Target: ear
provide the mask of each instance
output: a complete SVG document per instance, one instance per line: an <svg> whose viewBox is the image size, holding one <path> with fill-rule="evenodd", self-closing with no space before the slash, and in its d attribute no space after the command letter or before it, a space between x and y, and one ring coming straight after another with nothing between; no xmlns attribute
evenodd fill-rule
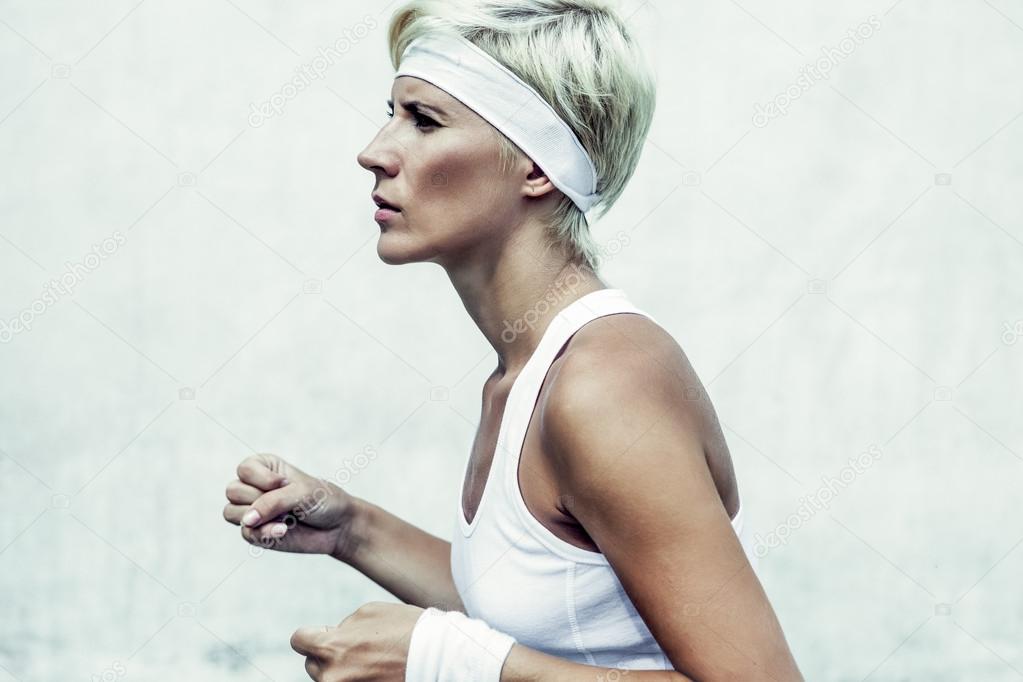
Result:
<svg viewBox="0 0 1023 682"><path fill-rule="evenodd" d="M532 165L532 169L527 176L523 185L523 191L525 196L538 199L554 191L556 188L540 167L534 162L530 162Z"/></svg>

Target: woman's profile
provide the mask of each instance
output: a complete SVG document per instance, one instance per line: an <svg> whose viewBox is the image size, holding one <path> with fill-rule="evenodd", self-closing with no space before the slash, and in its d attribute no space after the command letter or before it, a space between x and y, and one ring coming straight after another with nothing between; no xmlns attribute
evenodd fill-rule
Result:
<svg viewBox="0 0 1023 682"><path fill-rule="evenodd" d="M453 536L450 543L271 454L243 460L227 490L226 520L239 525L245 540L282 551L326 554L354 567L404 603L367 605L334 628L302 628L291 639L313 679L418 680L593 680L606 679L789 680L803 680L757 573L748 517L714 408L683 350L656 320L598 274L602 250L588 230L620 198L638 163L655 110L656 82L624 18L611 3L595 0L412 0L395 11L388 27L388 49L396 72L387 104L390 117L356 161L373 175L379 258L389 264L432 262L443 267L466 310L496 352L497 365L482 387L481 415L458 500L450 500Z"/></svg>

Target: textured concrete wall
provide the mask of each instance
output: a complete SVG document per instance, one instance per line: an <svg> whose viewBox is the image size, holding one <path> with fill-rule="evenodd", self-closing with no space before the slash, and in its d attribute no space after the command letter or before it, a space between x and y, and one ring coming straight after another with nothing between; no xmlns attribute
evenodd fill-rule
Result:
<svg viewBox="0 0 1023 682"><path fill-rule="evenodd" d="M336 623L365 601L392 598L358 573L328 558L252 552L221 516L224 488L247 453L270 450L327 477L370 445L378 455L346 487L443 537L450 537L457 492L479 411L479 393L495 359L437 266L386 267L376 256L370 176L354 159L383 122L392 72L385 53L384 3L162 0L83 2L0 1L0 553L0 680L306 680L287 639L298 626ZM1014 680L1023 677L1021 569L1023 454L1020 389L1023 368L1023 8L1008 0L836 2L655 2L624 4L659 73L659 106L648 146L629 191L593 232L609 252L603 274L674 334L703 378L726 429L749 517L762 541L761 576L808 680ZM298 73L318 70L297 94L283 88ZM278 111L254 116L252 105L273 100ZM338 57L316 58L342 38ZM46 289L63 278L74 291Z"/></svg>

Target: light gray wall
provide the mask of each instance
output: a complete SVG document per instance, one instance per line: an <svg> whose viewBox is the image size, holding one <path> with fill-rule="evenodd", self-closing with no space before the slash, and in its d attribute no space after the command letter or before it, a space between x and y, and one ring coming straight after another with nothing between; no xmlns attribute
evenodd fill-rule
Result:
<svg viewBox="0 0 1023 682"><path fill-rule="evenodd" d="M495 359L437 266L386 267L376 256L370 176L354 159L383 122L392 73L384 48L388 8L381 2L155 0L82 3L3 0L0 8L0 331L0 680L305 680L287 639L298 626L336 623L365 601L392 598L364 577L329 558L252 553L222 517L223 490L239 461L254 450L275 452L328 477L369 445L380 455L346 487L439 535L449 538L457 492L479 411L479 390ZM1014 680L1023 677L1021 571L1023 440L1019 391L1023 368L1023 8L1008 0L820 2L631 2L623 3L660 74L659 108L643 159L627 194L593 232L611 252L602 273L674 334L707 385L726 430L750 521L764 543L760 575L805 674L811 680ZM277 95L300 67L325 66L316 55L349 34L343 53L267 121L254 121L249 106ZM43 300L45 283L66 275L75 291ZM790 89L785 115L753 113ZM829 78L799 75L819 59ZM841 42L860 26L869 37Z"/></svg>

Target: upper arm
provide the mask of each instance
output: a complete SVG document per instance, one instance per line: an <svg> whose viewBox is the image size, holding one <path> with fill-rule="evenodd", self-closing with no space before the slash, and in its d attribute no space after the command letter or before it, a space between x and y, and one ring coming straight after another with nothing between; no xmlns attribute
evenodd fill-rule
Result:
<svg viewBox="0 0 1023 682"><path fill-rule="evenodd" d="M679 672L700 680L801 680L773 609L737 538L708 468L697 428L699 411L686 397L684 384L670 368L672 361L662 351L638 351L634 349L605 352L600 359L579 354L566 358L552 382L542 411L541 434L567 507L604 554L648 628Z"/></svg>

